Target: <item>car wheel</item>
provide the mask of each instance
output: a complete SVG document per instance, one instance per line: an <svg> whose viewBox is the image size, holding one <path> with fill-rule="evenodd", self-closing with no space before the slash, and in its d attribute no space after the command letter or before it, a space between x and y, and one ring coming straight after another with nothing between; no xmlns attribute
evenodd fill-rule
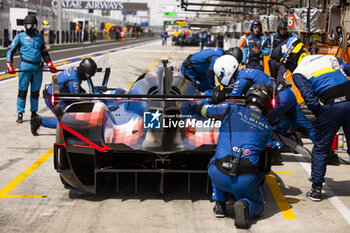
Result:
<svg viewBox="0 0 350 233"><path fill-rule="evenodd" d="M60 143L59 144L63 143L63 141L60 128L59 125L60 124L57 124L56 131L56 143Z"/></svg>
<svg viewBox="0 0 350 233"><path fill-rule="evenodd" d="M74 188L67 182L66 182L62 176L62 174L60 174L60 178L61 182L64 186L64 188L69 189Z"/></svg>

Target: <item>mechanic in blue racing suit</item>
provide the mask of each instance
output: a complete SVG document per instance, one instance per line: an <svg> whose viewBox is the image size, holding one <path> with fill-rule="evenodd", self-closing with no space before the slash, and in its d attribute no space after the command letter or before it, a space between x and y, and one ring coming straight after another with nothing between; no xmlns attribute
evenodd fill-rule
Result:
<svg viewBox="0 0 350 233"><path fill-rule="evenodd" d="M26 31L16 35L11 44L8 51L6 60L9 74L15 74L16 72L13 66L13 57L18 48L19 50L21 61L19 66L19 70L24 72L19 72L18 77L19 83L17 103L17 109L18 117L16 121L18 123L23 123L23 113L25 112L26 98L29 85L31 83L30 105L31 103L31 119L37 116L39 92L42 82L42 75L40 63L42 57L50 69L52 73L59 72L52 63L49 55L46 49L44 39L41 34L36 33L37 25L38 24L35 15L29 14L24 18L24 24Z"/></svg>
<svg viewBox="0 0 350 233"><path fill-rule="evenodd" d="M308 55L302 42L296 37L292 37L280 46L280 60L284 66L293 73L293 80L300 92L307 106L317 118L315 125L315 140L312 152L312 158L311 177L312 187L310 191L306 194L308 198L314 201L321 201L322 185L326 171L327 156L331 147L334 136L342 125L347 141L350 142L350 119L349 115L350 111L350 82L347 75L350 75L350 63L343 62L340 58L328 55ZM350 156L350 146L347 151ZM319 100L323 103L322 105Z"/></svg>
<svg viewBox="0 0 350 233"><path fill-rule="evenodd" d="M279 134L287 137L291 136L288 132L291 123L297 130L307 136L314 142L314 128L305 116L298 104L295 96L292 90L282 81L278 81L275 85L277 103L275 103L274 109L269 119L270 123ZM228 83L221 82L221 85L226 87L234 82L234 86L232 92L228 95L233 96L244 96L252 85L256 83L263 83L266 85L271 86L270 77L260 70L252 69L246 68L248 69L233 71L238 73L238 75L234 75L232 82ZM237 67L237 61L231 58L225 61L225 56L220 57L214 65L214 70L217 77L219 77L230 71L229 67ZM279 150L276 150L272 155L272 165L278 165L282 164L282 158ZM220 71L225 69L225 72ZM338 156L336 159L339 161Z"/></svg>
<svg viewBox="0 0 350 233"><path fill-rule="evenodd" d="M271 51L272 51L282 43L289 38L296 35L292 34L294 33L289 33L288 30L288 23L285 21L281 21L278 25L277 32L271 34L267 40L266 41L266 46L270 48ZM278 57L275 57L273 53L271 52L270 57L268 63L269 64L270 76L276 79L280 80L284 80L284 75L286 72L286 68L282 65L278 59Z"/></svg>
<svg viewBox="0 0 350 233"><path fill-rule="evenodd" d="M208 171L213 187L213 194L212 198L216 203L213 210L217 217L224 217L226 211L227 193L233 194L236 200L234 205L235 219L235 224L237 228L249 228L249 224L248 219L259 215L264 210L264 202L261 187L264 176L258 169L259 160L261 154L267 147L271 145L272 129L267 119L272 110L272 91L270 87L260 83L254 85L249 89L245 99L245 106L239 106L234 104L224 103L217 105L221 100L225 99L223 91L216 89L213 96L219 96L212 99L207 99L201 102L197 107L197 112L204 117L220 119L221 123L216 153L210 161Z"/></svg>
<svg viewBox="0 0 350 233"><path fill-rule="evenodd" d="M187 78L193 81L199 91L204 92L207 90L212 89L215 85L213 66L217 58L223 55L228 54L235 56L238 52L242 51L237 47L231 48L225 51L221 48L214 48L202 50L194 54L189 55L183 62L181 66L181 73ZM239 58L241 62L242 57Z"/></svg>
<svg viewBox="0 0 350 233"><path fill-rule="evenodd" d="M87 80L94 76L97 70L97 66L93 59L89 58L84 58L80 63L78 67L72 67L65 70L58 75L57 78L60 93L85 93L85 90L81 86L82 80ZM58 122L57 118L42 118L38 116L31 119L31 131L34 136L40 135L37 132L40 126L48 128L56 128ZM45 102L48 108L54 113L56 117L62 116L63 111L71 102L61 101L53 107L51 101L52 87L51 83L45 91Z"/></svg>
<svg viewBox="0 0 350 233"><path fill-rule="evenodd" d="M264 71L264 62L263 57L269 55L270 51L270 49L266 47L266 43L265 43L267 38L265 37L261 34L262 26L260 21L254 21L252 24L250 29L252 33L252 35L248 36L246 39L243 50L243 57L242 64L243 64L248 68L258 69L262 71Z"/></svg>

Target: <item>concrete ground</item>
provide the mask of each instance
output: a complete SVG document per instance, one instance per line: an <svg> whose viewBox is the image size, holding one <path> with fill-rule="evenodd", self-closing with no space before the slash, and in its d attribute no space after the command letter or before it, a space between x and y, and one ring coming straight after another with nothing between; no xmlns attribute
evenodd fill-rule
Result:
<svg viewBox="0 0 350 233"><path fill-rule="evenodd" d="M2 137L0 145L0 232L197 232L244 232L234 227L234 217L231 213L227 218L217 219L212 212L213 203L208 195L198 192L190 194L177 192L161 195L156 192L135 194L131 192L109 195L92 195L76 190L64 189L53 166L52 146L55 139L55 130L41 128L37 137L32 136L29 122L30 114L28 101L23 124L16 124L16 114L17 78L0 81L0 110L1 114L0 129ZM294 153L284 153L284 166L272 166L273 173L267 176L264 186L265 210L261 216L252 220L252 225L248 232L350 232L350 183L349 179L350 165L328 166L323 196L324 200L317 203L307 199L305 194L310 188L311 184L308 180L310 172L310 160ZM161 40L126 48L94 58L97 62L109 60L109 65L112 69L109 86L127 89L130 83L147 70L155 70L162 56L167 56L176 70L188 54L198 51L197 47L182 48L170 46L161 46ZM46 107L42 98L40 98L40 109L38 113L43 116L51 116L51 112ZM43 85L51 81L50 73L44 73ZM58 67L63 69L77 63L69 63ZM311 148L310 142L305 140L306 147ZM338 153L346 159L348 154ZM101 76L96 80L102 80ZM171 189L177 189L176 185Z"/></svg>

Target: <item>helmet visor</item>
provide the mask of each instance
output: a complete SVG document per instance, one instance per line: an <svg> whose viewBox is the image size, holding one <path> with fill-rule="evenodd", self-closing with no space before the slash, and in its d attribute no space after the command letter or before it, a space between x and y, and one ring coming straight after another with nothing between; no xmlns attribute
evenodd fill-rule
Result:
<svg viewBox="0 0 350 233"><path fill-rule="evenodd" d="M25 24L26 31L27 30L36 30L37 26L36 24Z"/></svg>
<svg viewBox="0 0 350 233"><path fill-rule="evenodd" d="M230 86L228 85L232 84L233 76L234 78L235 73L230 74L232 75L228 74L230 75L223 75L222 77L218 77L218 80L221 85L225 87Z"/></svg>
<svg viewBox="0 0 350 233"><path fill-rule="evenodd" d="M86 79L88 79L92 77L92 75L85 72L84 75Z"/></svg>

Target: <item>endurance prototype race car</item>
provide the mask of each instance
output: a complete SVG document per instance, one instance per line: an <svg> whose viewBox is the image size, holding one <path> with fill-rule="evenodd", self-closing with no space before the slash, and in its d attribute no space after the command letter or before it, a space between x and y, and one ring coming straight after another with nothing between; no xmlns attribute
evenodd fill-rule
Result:
<svg viewBox="0 0 350 233"><path fill-rule="evenodd" d="M59 122L56 134L56 141L54 145L54 168L59 172L62 183L66 186L73 187L91 193L103 193L107 185L109 193L112 190L118 192L119 184L119 174L124 173L134 174L135 193L137 191L139 174L155 174L159 179L159 192L164 193L164 175L169 174L187 174L187 191L190 192L191 182L191 174L203 174L206 178L206 189L208 193L209 179L207 175L207 166L215 151L221 122L217 120L204 118L197 114L195 109L198 102L208 97L199 92L192 81L185 78L180 74L175 74L172 67L167 67L167 60L163 60L163 66L158 67L157 73L151 72L141 75L133 84L128 92L120 88L114 89L107 88L110 69L106 69L102 86L94 86L91 80L88 80L91 94L59 94L57 80L53 77L53 94L50 101L55 105L59 101L74 102L64 109L63 115L58 115ZM275 140L281 141L285 145L293 150L310 157L310 153L307 149L280 135L275 134ZM244 99L240 98L230 97L226 101L244 105Z"/></svg>
<svg viewBox="0 0 350 233"><path fill-rule="evenodd" d="M137 191L137 174L152 173L159 174L160 178L159 191L163 193L164 175L168 173L183 173L188 174L188 192L190 188L190 175L196 173L207 174L207 166L210 159L214 154L221 122L214 119L203 118L195 112L195 107L198 102L207 97L200 94L191 80L187 80L180 74L174 76L173 67L167 67L167 60L164 60L157 73L152 72L141 75L133 84L128 92L122 89L107 89L108 75L104 77L103 86L95 87L89 79L90 90L95 94L59 94L54 81L52 102L63 101L74 101L65 110L59 120L54 147L54 167L59 173L63 184L91 193L100 193L102 187L106 184L118 192L118 173L135 173L135 191ZM244 100L238 98L232 101L243 104Z"/></svg>

